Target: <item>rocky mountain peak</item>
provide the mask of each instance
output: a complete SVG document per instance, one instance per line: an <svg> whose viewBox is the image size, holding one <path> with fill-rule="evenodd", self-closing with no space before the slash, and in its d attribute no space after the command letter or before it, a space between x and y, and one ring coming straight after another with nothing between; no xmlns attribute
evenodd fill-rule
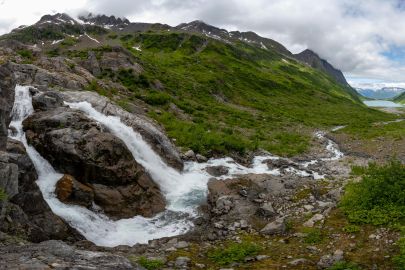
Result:
<svg viewBox="0 0 405 270"><path fill-rule="evenodd" d="M93 13L88 13L87 15L83 16L79 16L79 19L84 22L89 24L93 24L101 26L107 26L114 27L112 26L121 27L126 26L130 24L130 23L129 19L112 16L114 15L108 16L103 14L97 15L91 14Z"/></svg>
<svg viewBox="0 0 405 270"><path fill-rule="evenodd" d="M294 54L294 58L301 62L302 62L314 68L324 72L326 73L336 80L340 84L345 86L349 86L342 72L334 67L327 61L321 58L318 54L313 51L309 49L307 49L298 54Z"/></svg>
<svg viewBox="0 0 405 270"><path fill-rule="evenodd" d="M224 29L221 29L217 27L210 25L201 20L197 20L187 23L183 23L177 26L176 27L176 28L184 31L193 32L205 33L211 35L215 35L219 36L224 34L228 34L228 31Z"/></svg>
<svg viewBox="0 0 405 270"><path fill-rule="evenodd" d="M78 22L68 15L64 13L56 13L58 14L50 15L45 15L41 17L41 19L34 25L51 24L70 24L74 25L79 23L76 23Z"/></svg>

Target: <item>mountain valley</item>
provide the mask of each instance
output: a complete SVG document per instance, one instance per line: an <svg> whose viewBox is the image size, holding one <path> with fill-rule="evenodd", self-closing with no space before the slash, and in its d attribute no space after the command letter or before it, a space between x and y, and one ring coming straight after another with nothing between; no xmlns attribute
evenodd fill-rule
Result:
<svg viewBox="0 0 405 270"><path fill-rule="evenodd" d="M347 82L342 72L310 49L294 54L281 44L252 32L229 31L198 21L171 26L165 24L134 23L124 18L89 14L75 18L63 13L44 16L35 24L18 28L0 37L0 250L0 269L325 269L401 269L405 250L401 229L404 225L403 189L405 182L405 108L399 108L393 113L364 105L361 96ZM399 103L405 103L404 93L395 97L387 91L377 97L360 92L369 98L390 98ZM385 195L382 208L359 209L381 201L372 196ZM355 195L372 193L363 205ZM360 183L368 183L371 191Z"/></svg>

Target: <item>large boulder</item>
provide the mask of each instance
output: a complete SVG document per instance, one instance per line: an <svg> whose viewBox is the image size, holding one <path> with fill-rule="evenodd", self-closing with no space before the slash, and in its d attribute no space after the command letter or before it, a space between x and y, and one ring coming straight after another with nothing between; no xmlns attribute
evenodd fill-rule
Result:
<svg viewBox="0 0 405 270"><path fill-rule="evenodd" d="M113 115L118 117L126 124L141 134L143 139L151 145L155 152L157 152L167 164L177 169L182 170L183 166L183 162L177 149L166 135L163 129L158 124L142 113L133 114L126 111L114 104L107 98L101 96L94 92L82 91L66 91L61 93L65 101L74 102L87 101L98 111L108 115Z"/></svg>
<svg viewBox="0 0 405 270"><path fill-rule="evenodd" d="M59 172L71 175L80 182L91 186L94 190L95 201L111 218L127 218L137 215L151 216L165 209L165 201L158 187L146 172L142 166L138 164L124 143L96 122L85 116L82 112L65 107L60 107L46 111L37 112L25 120L23 124L28 142L34 146L38 152L52 164Z"/></svg>
<svg viewBox="0 0 405 270"><path fill-rule="evenodd" d="M88 208L91 207L94 200L94 193L93 189L89 186L81 183L76 180L73 176L66 174L57 182L55 192L59 200L65 203L70 203L74 204L81 205Z"/></svg>
<svg viewBox="0 0 405 270"><path fill-rule="evenodd" d="M65 71L60 71L52 68L51 71L39 67L35 65L29 64L20 64L10 63L9 65L14 75L15 79L17 83L25 85L46 86L57 86L68 89L82 89L88 84L88 80L80 75L67 70Z"/></svg>

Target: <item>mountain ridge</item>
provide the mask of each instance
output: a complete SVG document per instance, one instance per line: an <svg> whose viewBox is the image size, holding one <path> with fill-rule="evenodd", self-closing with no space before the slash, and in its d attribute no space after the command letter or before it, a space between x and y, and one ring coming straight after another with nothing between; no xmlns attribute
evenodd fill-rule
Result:
<svg viewBox="0 0 405 270"><path fill-rule="evenodd" d="M131 22L127 19L113 16L109 16L102 14L97 14L87 13L87 15L80 15L75 19L67 14L63 13L57 13L53 15L45 15L34 25L40 27L44 25L50 24L60 25L64 23L83 30L74 30L82 34L85 32L102 32L104 29L118 31L125 33L154 30L171 30L182 31L190 33L198 33L208 37L228 43L243 42L264 49L273 49L289 58L295 59L312 67L324 72L333 78L339 83L346 87L352 88L347 82L342 72L331 65L327 60L323 59L316 53L309 49L297 54L292 54L287 48L277 41L259 35L252 31L243 32L237 31L228 31L206 23L201 20L197 20L187 23L182 23L173 27L165 24L155 23L141 23ZM24 30L26 27L15 29L11 32ZM90 27L99 27L102 29L92 29L86 30ZM351 89L352 94L357 93ZM58 37L61 38L60 34Z"/></svg>
<svg viewBox="0 0 405 270"><path fill-rule="evenodd" d="M405 92L405 88L397 87L383 87L379 89L374 89L355 87L356 91L363 96L368 97L366 98L381 99L390 99L394 98L399 95L403 92Z"/></svg>
<svg viewBox="0 0 405 270"><path fill-rule="evenodd" d="M11 48L11 55L3 57L2 63L8 60L27 65L39 75L33 79L36 84L77 90L82 89L93 91L108 97L128 111L138 110L143 105L149 116L161 124L177 146L191 149L198 153L213 156L227 154L236 156L259 148L279 155L293 155L305 151L309 144L311 130L324 126L344 125L352 122L385 116L367 109L350 87L343 85L323 70L297 60L286 48L272 40L263 38L252 32L231 32L197 21L175 27L161 24L129 23L126 19L109 16L86 15L87 21L75 21L65 14L45 15L37 24L16 30L7 35L2 35L0 45ZM311 58L321 62L317 54L311 53Z"/></svg>

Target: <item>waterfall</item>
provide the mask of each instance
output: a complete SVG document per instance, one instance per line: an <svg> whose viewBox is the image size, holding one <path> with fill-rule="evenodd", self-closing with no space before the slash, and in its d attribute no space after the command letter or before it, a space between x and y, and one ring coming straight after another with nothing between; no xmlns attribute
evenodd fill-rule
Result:
<svg viewBox="0 0 405 270"><path fill-rule="evenodd" d="M57 182L63 175L55 171L51 164L40 155L32 146L28 145L22 126L23 120L33 113L32 100L28 86L15 86L15 100L12 112L12 121L10 125L17 131L11 137L22 142L38 173L37 183L46 201L56 215L60 216L89 240L100 246L133 245L137 243L147 243L147 240L178 235L184 233L192 228L191 218L198 215L197 208L206 198L208 181L212 176L206 172L206 167L222 165L229 169L228 174L219 178L222 179L230 178L235 175L251 174L271 174L276 175L281 174L279 170L270 170L264 160L280 158L273 156L258 156L254 158L252 167L246 167L236 163L230 158L212 159L205 163L186 162L184 172L179 172L165 163L143 139L141 135L125 124L117 117L104 115L93 108L89 102L65 103L70 107L81 111L90 118L102 124L113 134L124 142L136 160L140 164L148 171L152 178L160 187L168 202L166 210L152 218L145 218L141 216L113 221L102 213L92 211L84 207L62 203L56 197L54 191ZM328 141L327 149L334 154L334 158L340 158L340 153L332 142ZM291 168L291 172L303 176L312 175L305 171ZM316 178L322 178L313 171L312 176ZM318 138L324 135L319 133Z"/></svg>

